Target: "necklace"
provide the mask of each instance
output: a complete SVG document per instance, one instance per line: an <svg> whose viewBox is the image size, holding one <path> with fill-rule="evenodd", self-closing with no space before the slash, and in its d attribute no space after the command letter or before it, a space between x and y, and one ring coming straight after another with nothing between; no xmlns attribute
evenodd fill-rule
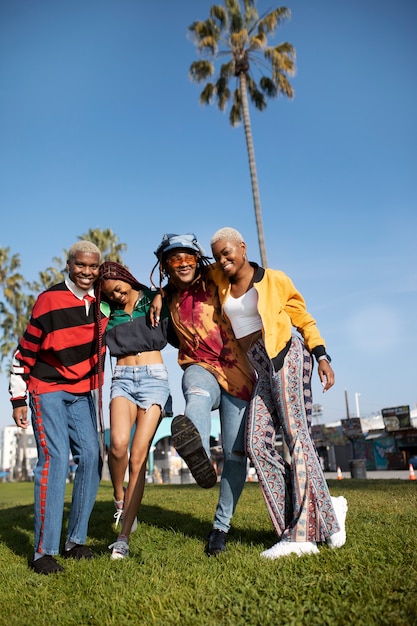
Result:
<svg viewBox="0 0 417 626"><path fill-rule="evenodd" d="M142 291L136 292L135 293L132 289L132 294L137 293L137 295L133 303L129 301L125 307L124 309L127 314L131 315L140 302L141 298L142 299L143 295Z"/></svg>

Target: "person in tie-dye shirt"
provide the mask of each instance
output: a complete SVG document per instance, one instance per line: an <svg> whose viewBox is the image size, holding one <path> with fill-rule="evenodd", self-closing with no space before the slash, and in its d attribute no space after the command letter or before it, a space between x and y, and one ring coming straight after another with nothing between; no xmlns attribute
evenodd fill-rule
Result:
<svg viewBox="0 0 417 626"><path fill-rule="evenodd" d="M170 311L172 323L178 340L178 363L183 369L182 387L185 400L184 415L175 416L172 423L172 442L177 451L187 464L197 483L204 488L211 488L217 481L217 475L211 460L210 446L211 412L218 409L221 423L221 439L224 461L220 482L220 494L206 549L207 555L217 555L225 550L227 534L230 528L230 522L246 480L247 461L244 445L244 437L246 410L253 388L253 374L251 366L235 338L230 325L222 316L216 286L211 277L212 268L194 234L177 235L166 234L155 253L158 259L160 271L160 283L168 277L168 283L163 290Z"/></svg>

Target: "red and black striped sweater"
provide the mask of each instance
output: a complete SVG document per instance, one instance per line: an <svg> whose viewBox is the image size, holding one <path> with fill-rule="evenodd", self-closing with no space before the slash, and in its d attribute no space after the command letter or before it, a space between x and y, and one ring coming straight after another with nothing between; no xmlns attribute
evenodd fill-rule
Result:
<svg viewBox="0 0 417 626"><path fill-rule="evenodd" d="M26 404L27 392L44 393L63 390L73 393L85 393L98 388L98 324L96 320L95 303L88 304L83 297L87 295L70 282L61 282L40 294L33 308L30 320L14 356L9 389L13 408ZM102 313L101 324L103 335L108 320ZM102 345L102 358L104 363L105 345Z"/></svg>

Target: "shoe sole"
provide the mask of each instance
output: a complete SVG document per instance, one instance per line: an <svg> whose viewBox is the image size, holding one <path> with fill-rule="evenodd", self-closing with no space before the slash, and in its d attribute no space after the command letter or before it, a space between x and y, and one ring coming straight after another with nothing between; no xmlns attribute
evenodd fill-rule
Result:
<svg viewBox="0 0 417 626"><path fill-rule="evenodd" d="M201 487L207 489L213 487L217 482L217 474L202 444L201 437L198 430L189 418L183 415L178 415L173 420L171 426L172 444L175 448L188 467L197 484Z"/></svg>
<svg viewBox="0 0 417 626"><path fill-rule="evenodd" d="M318 546L313 546L306 548L297 548L294 546L293 548L286 550L285 549L281 550L279 548L274 551L272 548L261 553L260 556L267 559L273 560L287 556L295 555L298 557L300 557L312 554L319 554Z"/></svg>
<svg viewBox="0 0 417 626"><path fill-rule="evenodd" d="M222 539L217 538L215 541L209 534L207 545L205 551L208 556L217 556L221 554L226 551L226 536Z"/></svg>
<svg viewBox="0 0 417 626"><path fill-rule="evenodd" d="M111 554L110 558L112 559L110 560L120 560L128 558L129 554L123 554L125 555L118 553L114 553L116 554Z"/></svg>
<svg viewBox="0 0 417 626"><path fill-rule="evenodd" d="M216 557L224 553L225 551L225 549L213 550L206 549L206 555L209 557Z"/></svg>
<svg viewBox="0 0 417 626"><path fill-rule="evenodd" d="M338 502L336 509L333 501L337 499L332 497L333 505L339 525L341 528L341 530L331 536L327 538L326 542L328 546L334 549L342 547L346 542L346 518L348 510L348 504L346 498L342 496L337 498ZM343 520L339 520L338 513L343 516Z"/></svg>
<svg viewBox="0 0 417 626"><path fill-rule="evenodd" d="M31 569L36 573L41 575L45 575L56 574L65 571L64 568L54 568L42 570L39 570L33 567Z"/></svg>
<svg viewBox="0 0 417 626"><path fill-rule="evenodd" d="M30 566L33 571L38 574L45 575L54 574L65 571L63 567L54 559L54 561L49 561L46 565L42 566L36 565L37 561L32 561Z"/></svg>

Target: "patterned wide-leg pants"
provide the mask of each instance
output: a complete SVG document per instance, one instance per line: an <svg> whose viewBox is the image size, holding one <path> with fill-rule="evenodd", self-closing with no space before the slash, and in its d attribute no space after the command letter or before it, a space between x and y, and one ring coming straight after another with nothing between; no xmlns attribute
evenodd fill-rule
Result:
<svg viewBox="0 0 417 626"><path fill-rule="evenodd" d="M299 337L293 336L290 348L279 371L275 372L261 338L248 350L248 357L256 371L258 378L249 407L246 436L246 449L257 473L259 481L274 528L279 538L291 541L308 541L323 542L332 534L340 530L332 504L330 495L315 446L310 434L310 425L312 405L311 388L312 358ZM290 453L290 465L282 458L275 446L277 433L281 431Z"/></svg>

